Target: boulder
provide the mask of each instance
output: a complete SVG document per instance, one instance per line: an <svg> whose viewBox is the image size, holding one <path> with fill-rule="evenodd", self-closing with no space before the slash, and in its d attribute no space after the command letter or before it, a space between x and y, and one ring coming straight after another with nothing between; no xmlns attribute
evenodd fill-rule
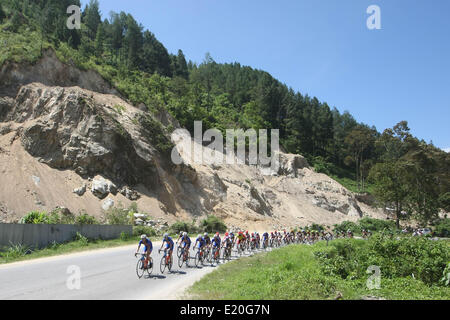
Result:
<svg viewBox="0 0 450 320"><path fill-rule="evenodd" d="M113 200L110 198L106 199L102 204L102 209L106 211L114 206L114 200Z"/></svg>
<svg viewBox="0 0 450 320"><path fill-rule="evenodd" d="M98 179L93 179L92 183L92 187L91 190L94 195L101 199L105 198L109 193L113 193L113 194L117 193L117 188L111 181L101 178L96 178Z"/></svg>
<svg viewBox="0 0 450 320"><path fill-rule="evenodd" d="M82 187L74 189L73 192L74 193L78 195L79 196L83 196L86 191L86 185L83 185Z"/></svg>
<svg viewBox="0 0 450 320"><path fill-rule="evenodd" d="M140 197L140 196L136 191L129 188L130 187L125 186L120 189L119 192L120 193L128 199L132 201L135 201L139 199Z"/></svg>

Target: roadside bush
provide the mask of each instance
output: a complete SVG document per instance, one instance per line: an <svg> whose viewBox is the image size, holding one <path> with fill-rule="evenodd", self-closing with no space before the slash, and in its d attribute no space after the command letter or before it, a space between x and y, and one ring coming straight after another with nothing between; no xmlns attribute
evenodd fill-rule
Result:
<svg viewBox="0 0 450 320"><path fill-rule="evenodd" d="M82 246L87 246L89 242L88 238L84 236L78 232L77 232L74 240L77 242Z"/></svg>
<svg viewBox="0 0 450 320"><path fill-rule="evenodd" d="M369 266L374 265L380 267L383 277L392 279L399 278L413 277L420 280L428 285L439 285L444 271L450 258L449 249L449 244L442 241L431 241L425 238L419 237L407 237L395 239L379 234L372 237L367 241L350 239L333 241L327 250L323 250L315 255L320 261L324 272L329 275L336 275L344 279L366 279L367 276L366 271Z"/></svg>
<svg viewBox="0 0 450 320"><path fill-rule="evenodd" d="M128 225L132 224L132 220L128 210L120 207L114 207L109 209L108 209L106 213L106 220L108 224L115 225Z"/></svg>
<svg viewBox="0 0 450 320"><path fill-rule="evenodd" d="M140 236L143 234L145 234L150 237L151 236L155 236L158 234L156 230L154 228L146 226L134 226L133 229L133 236Z"/></svg>
<svg viewBox="0 0 450 320"><path fill-rule="evenodd" d="M195 223L188 223L180 221L179 221L171 225L169 229L170 233L178 234L183 231L189 233L189 234L201 232L203 230L202 229L196 226Z"/></svg>
<svg viewBox="0 0 450 320"><path fill-rule="evenodd" d="M450 218L446 218L441 220L434 226L434 232L436 236L441 237L450 237Z"/></svg>
<svg viewBox="0 0 450 320"><path fill-rule="evenodd" d="M32 211L23 217L20 221L20 223L25 224L46 224L50 223L50 219L46 212L44 212Z"/></svg>
<svg viewBox="0 0 450 320"><path fill-rule="evenodd" d="M99 224L95 217L91 216L86 213L84 213L75 217L75 224L80 225L88 225Z"/></svg>
<svg viewBox="0 0 450 320"><path fill-rule="evenodd" d="M308 226L304 229L306 230L313 231L319 231L319 232L326 229L325 228L323 225L322 225L314 223L314 224L310 225L312 226Z"/></svg>
<svg viewBox="0 0 450 320"><path fill-rule="evenodd" d="M209 215L206 219L202 221L201 225L203 229L203 231L211 233L219 232L224 233L227 229L227 227L224 222L217 217L213 215Z"/></svg>
<svg viewBox="0 0 450 320"><path fill-rule="evenodd" d="M372 232L377 232L385 230L389 230L393 231L396 230L396 226L395 221L389 220L383 220L366 217L358 221L358 223L361 229L364 229L369 230Z"/></svg>
<svg viewBox="0 0 450 320"><path fill-rule="evenodd" d="M337 232L337 231L342 232L346 232L349 230L350 230L354 233L359 233L361 232L361 228L356 223L348 221L345 221L340 224L338 224L334 225L334 230L332 231Z"/></svg>
<svg viewBox="0 0 450 320"><path fill-rule="evenodd" d="M7 248L5 252L1 252L0 255L2 257L7 259L5 260L12 259L13 259L21 257L31 253L33 251L28 246L21 244L12 244L11 246Z"/></svg>
<svg viewBox="0 0 450 320"><path fill-rule="evenodd" d="M130 239L131 238L130 234L129 234L125 232L121 232L120 236L120 240L122 241L126 241Z"/></svg>

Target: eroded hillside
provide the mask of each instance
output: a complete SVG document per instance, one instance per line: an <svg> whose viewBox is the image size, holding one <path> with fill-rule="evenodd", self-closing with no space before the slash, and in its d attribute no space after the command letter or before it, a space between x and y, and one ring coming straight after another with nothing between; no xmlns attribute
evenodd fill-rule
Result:
<svg viewBox="0 0 450 320"><path fill-rule="evenodd" d="M4 66L2 71L9 70L8 86L3 77L0 104L0 221L15 221L31 210L51 210L58 206L65 207L75 213L83 210L100 218L109 207L120 205L128 206L135 200L140 210L157 219L173 222L180 219L188 220L214 214L224 219L228 225L258 229L315 223L331 224L346 220L355 220L365 215L381 217L381 213L357 201L354 195L328 176L315 173L302 156L280 153L280 171L265 176L258 167L244 165L174 165L170 158L170 153L180 137L175 135L171 137L169 132L180 126L164 109L157 114L150 113L145 106L134 107L99 78L88 82L89 73L82 73L57 61L56 57L47 55L33 67L40 73L39 65L57 65L45 76L31 76L29 70L16 66ZM70 81L62 81L67 70L73 75Z"/></svg>

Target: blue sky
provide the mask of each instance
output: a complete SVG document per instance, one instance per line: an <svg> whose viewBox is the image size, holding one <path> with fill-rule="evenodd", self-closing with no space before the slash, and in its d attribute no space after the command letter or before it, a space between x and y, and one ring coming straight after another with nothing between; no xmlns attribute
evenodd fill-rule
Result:
<svg viewBox="0 0 450 320"><path fill-rule="evenodd" d="M176 53L178 49L182 49L187 58L200 63L208 51L217 62L236 62L269 72L277 79L303 94L307 94L336 107L341 111L347 110L359 121L376 126L380 132L402 120L407 120L413 134L444 149L450 148L450 21L450 0L369 0L131 0L99 0L103 18L109 17L110 11L131 13L143 26L153 32L171 53ZM365 24L369 15L365 12L370 5L378 5L381 10L381 30L369 30ZM83 5L89 1L82 0Z"/></svg>

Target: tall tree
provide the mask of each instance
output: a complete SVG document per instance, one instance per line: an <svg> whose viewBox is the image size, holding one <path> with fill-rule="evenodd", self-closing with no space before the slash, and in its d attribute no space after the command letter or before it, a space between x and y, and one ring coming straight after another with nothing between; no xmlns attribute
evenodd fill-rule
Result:
<svg viewBox="0 0 450 320"><path fill-rule="evenodd" d="M374 133L371 129L366 126L360 125L352 130L349 134L345 139L345 142L347 146L349 151L352 155L352 160L354 161L355 165L356 178L359 190L361 190L362 184L363 184L362 167L364 160L364 152L375 143Z"/></svg>
<svg viewBox="0 0 450 320"><path fill-rule="evenodd" d="M99 4L98 0L90 0L89 4L86 7L83 13L83 21L86 26L88 30L88 35L91 40L95 40L97 33L98 28L101 23L101 14L99 8Z"/></svg>
<svg viewBox="0 0 450 320"><path fill-rule="evenodd" d="M391 162L380 163L376 164L371 170L368 178L373 181L375 185L375 194L379 200L380 200L385 204L393 204L395 208L394 209L395 217L397 228L400 228L400 220L402 216L402 212L407 203L407 199L409 192L407 177L409 173L409 168L406 162L400 161L389 161Z"/></svg>
<svg viewBox="0 0 450 320"><path fill-rule="evenodd" d="M0 22L1 24L6 17L6 15L4 11L3 10L2 4L0 2Z"/></svg>

